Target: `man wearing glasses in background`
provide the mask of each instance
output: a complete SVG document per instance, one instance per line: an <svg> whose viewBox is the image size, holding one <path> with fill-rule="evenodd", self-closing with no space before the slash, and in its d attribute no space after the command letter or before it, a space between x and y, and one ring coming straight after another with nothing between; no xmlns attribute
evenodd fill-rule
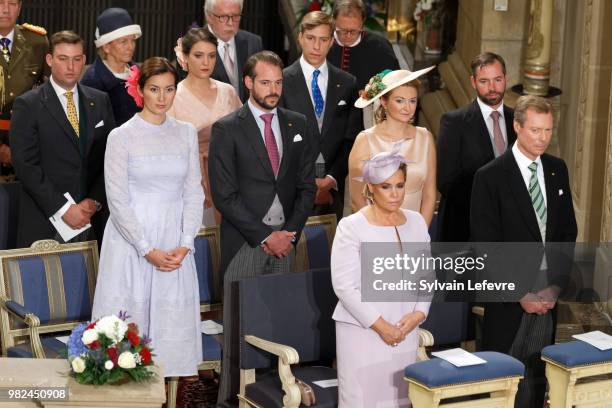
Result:
<svg viewBox="0 0 612 408"><path fill-rule="evenodd" d="M231 84L236 90L242 102L246 101L249 95L242 79L243 75L242 68L248 57L262 50L262 41L261 37L247 31L239 29L243 6L243 0L205 0L204 12L209 30L218 38L218 58L213 71L212 77L217 80Z"/></svg>
<svg viewBox="0 0 612 408"><path fill-rule="evenodd" d="M364 30L364 23L366 16L366 10L361 0L338 0L334 2L333 16L335 24L334 43L327 57L328 61L335 66L356 76L356 84L359 90L364 89L371 77L385 69L396 70L400 68L398 61L388 40L377 34Z"/></svg>

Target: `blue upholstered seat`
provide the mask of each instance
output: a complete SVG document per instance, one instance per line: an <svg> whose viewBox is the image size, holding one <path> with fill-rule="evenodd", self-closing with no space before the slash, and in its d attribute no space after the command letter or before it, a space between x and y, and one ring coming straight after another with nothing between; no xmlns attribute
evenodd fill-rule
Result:
<svg viewBox="0 0 612 408"><path fill-rule="evenodd" d="M222 350L222 345L220 341L216 339L214 335L210 335L202 333L202 348L203 352L202 361L208 362L209 361L216 361L221 360Z"/></svg>
<svg viewBox="0 0 612 408"><path fill-rule="evenodd" d="M316 216L309 217L304 227L296 248L296 254L293 269L297 271L303 271L317 269L329 269L330 265L331 250L337 222L336 216L332 214Z"/></svg>
<svg viewBox="0 0 612 408"><path fill-rule="evenodd" d="M585 342L577 340L548 346L542 349L542 358L553 362L559 365L570 368L585 365L601 363L612 362L612 349L606 351L602 351L591 345Z"/></svg>
<svg viewBox="0 0 612 408"><path fill-rule="evenodd" d="M45 358L65 358L66 345L53 337L45 336L41 336L41 341L45 354ZM13 347L8 348L7 353L7 357L26 358L33 358L35 357L31 347L31 343L27 342L28 343L23 343Z"/></svg>
<svg viewBox="0 0 612 408"><path fill-rule="evenodd" d="M405 378L413 380L429 388L432 388L456 384L501 378L522 376L524 372L524 366L521 362L514 358L504 354L496 352L476 352L475 355L487 361L487 363L478 365L463 367L457 367L446 361L439 358L434 358L430 360L415 363L406 367L404 374Z"/></svg>
<svg viewBox="0 0 612 408"><path fill-rule="evenodd" d="M222 286L221 277L219 271L220 254L219 241L219 230L218 226L201 228L194 241L194 245L195 251L194 255L198 280L200 297L201 311L205 311L209 310L213 304L220 304L222 296Z"/></svg>

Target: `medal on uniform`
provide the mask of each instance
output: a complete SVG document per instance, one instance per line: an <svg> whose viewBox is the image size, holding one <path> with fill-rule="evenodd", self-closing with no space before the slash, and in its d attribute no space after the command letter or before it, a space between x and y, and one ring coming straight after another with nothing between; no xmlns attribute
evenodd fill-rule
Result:
<svg viewBox="0 0 612 408"><path fill-rule="evenodd" d="M9 63L10 61L10 52L8 46L8 39L4 38L0 40L0 42L2 46L0 50L1 53L6 62Z"/></svg>

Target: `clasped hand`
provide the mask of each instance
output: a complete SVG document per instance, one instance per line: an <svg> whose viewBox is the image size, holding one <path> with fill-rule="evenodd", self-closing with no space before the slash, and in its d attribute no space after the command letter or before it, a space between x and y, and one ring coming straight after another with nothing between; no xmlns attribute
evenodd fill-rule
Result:
<svg viewBox="0 0 612 408"><path fill-rule="evenodd" d="M293 240L296 233L283 230L281 231L273 231L261 246L263 251L270 256L274 256L278 258L282 258L288 255L293 248Z"/></svg>
<svg viewBox="0 0 612 408"><path fill-rule="evenodd" d="M333 197L330 191L334 185L334 181L329 177L322 178L315 178L317 189L315 197L315 205L333 204Z"/></svg>
<svg viewBox="0 0 612 408"><path fill-rule="evenodd" d="M145 255L145 259L156 267L159 271L170 272L179 268L183 260L190 250L185 247L178 247L173 250L168 252L157 249L153 249Z"/></svg>
<svg viewBox="0 0 612 408"><path fill-rule="evenodd" d="M391 346L396 346L403 341L404 341L407 335L414 330L425 317L423 313L418 311L405 314L397 324L393 325L387 321L381 316L376 321L371 327L381 338L385 343Z"/></svg>
<svg viewBox="0 0 612 408"><path fill-rule="evenodd" d="M524 311L531 314L543 315L555 307L556 303L557 294L555 289L548 287L536 293L528 293L520 300L520 304Z"/></svg>
<svg viewBox="0 0 612 408"><path fill-rule="evenodd" d="M94 201L90 198L86 198L79 203L70 205L70 206L62 218L66 223L69 226L73 229L78 229L82 228L87 225L90 221L91 217L95 214L96 210L96 205Z"/></svg>

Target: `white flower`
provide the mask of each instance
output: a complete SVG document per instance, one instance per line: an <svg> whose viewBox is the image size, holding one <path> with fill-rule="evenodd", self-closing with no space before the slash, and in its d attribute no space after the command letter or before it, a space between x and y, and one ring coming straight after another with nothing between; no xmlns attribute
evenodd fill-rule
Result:
<svg viewBox="0 0 612 408"><path fill-rule="evenodd" d="M119 342L123 339L128 328L127 324L116 316L112 315L101 318L96 324L94 328L100 333L104 334L107 337L113 341L113 345Z"/></svg>
<svg viewBox="0 0 612 408"><path fill-rule="evenodd" d="M82 358L78 357L75 357L71 362L71 364L72 368L75 373L81 373L85 370L86 366L85 362Z"/></svg>
<svg viewBox="0 0 612 408"><path fill-rule="evenodd" d="M113 362L111 360L107 360L104 365L105 369L108 370L112 370L112 369L114 366Z"/></svg>
<svg viewBox="0 0 612 408"><path fill-rule="evenodd" d="M119 367L126 369L136 368L136 362L132 353L127 351L122 353L121 353L118 358L118 363Z"/></svg>
<svg viewBox="0 0 612 408"><path fill-rule="evenodd" d="M93 329L88 329L83 333L81 341L86 345L92 344L91 343L98 340L99 336L97 331Z"/></svg>

